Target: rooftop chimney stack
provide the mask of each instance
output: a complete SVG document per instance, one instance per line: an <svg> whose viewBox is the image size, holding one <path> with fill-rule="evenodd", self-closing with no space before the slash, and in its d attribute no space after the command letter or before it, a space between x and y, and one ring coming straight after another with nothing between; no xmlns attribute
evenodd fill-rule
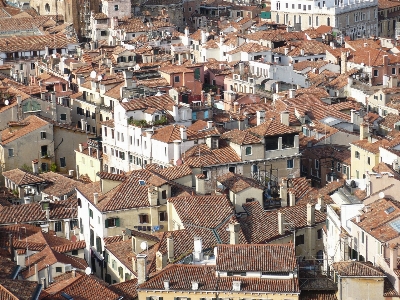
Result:
<svg viewBox="0 0 400 300"><path fill-rule="evenodd" d="M238 223L232 223L234 224L229 224L230 238L230 244L234 245L239 244L239 238L240 224Z"/></svg>
<svg viewBox="0 0 400 300"><path fill-rule="evenodd" d="M257 122L257 126L260 125L265 122L265 111L263 110L259 110L261 111L257 111L256 114Z"/></svg>
<svg viewBox="0 0 400 300"><path fill-rule="evenodd" d="M38 160L32 160L32 171L34 174L38 174L39 172L38 164Z"/></svg>
<svg viewBox="0 0 400 300"><path fill-rule="evenodd" d="M232 290L235 291L241 291L241 281L232 281Z"/></svg>
<svg viewBox="0 0 400 300"><path fill-rule="evenodd" d="M174 165L177 165L178 162L181 158L181 141L179 140L175 140L173 141L174 145Z"/></svg>
<svg viewBox="0 0 400 300"><path fill-rule="evenodd" d="M287 111L282 111L280 114L281 123L284 125L289 126L289 112Z"/></svg>
<svg viewBox="0 0 400 300"><path fill-rule="evenodd" d="M315 206L313 204L309 203L307 205L307 226L311 226L315 225Z"/></svg>
<svg viewBox="0 0 400 300"><path fill-rule="evenodd" d="M181 140L183 141L187 140L187 136L186 127L182 127L180 128Z"/></svg>
<svg viewBox="0 0 400 300"><path fill-rule="evenodd" d="M278 231L279 235L283 235L285 232L285 227L284 222L285 224L285 218L283 213L282 212L278 212Z"/></svg>
<svg viewBox="0 0 400 300"><path fill-rule="evenodd" d="M193 258L194 262L199 262L203 260L203 255L202 242L202 238L200 237L194 237L194 247Z"/></svg>
<svg viewBox="0 0 400 300"><path fill-rule="evenodd" d="M141 284L145 282L146 281L147 267L147 255L143 254L138 254L136 258L137 258L137 270L138 280L138 284Z"/></svg>

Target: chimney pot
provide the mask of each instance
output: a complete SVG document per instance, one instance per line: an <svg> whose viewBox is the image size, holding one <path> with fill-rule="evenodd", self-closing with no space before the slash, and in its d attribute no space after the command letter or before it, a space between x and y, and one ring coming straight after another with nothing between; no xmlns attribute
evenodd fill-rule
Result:
<svg viewBox="0 0 400 300"><path fill-rule="evenodd" d="M94 205L97 205L98 203L98 193L93 193Z"/></svg>
<svg viewBox="0 0 400 300"><path fill-rule="evenodd" d="M164 280L164 288L165 290L169 290L170 286L170 281L168 280Z"/></svg>
<svg viewBox="0 0 400 300"><path fill-rule="evenodd" d="M309 203L307 205L307 224L308 226L312 226L315 225L315 206L313 204Z"/></svg>
<svg viewBox="0 0 400 300"><path fill-rule="evenodd" d="M239 238L240 224L238 223L232 223L234 224L229 224L230 238L230 244L236 245L234 244L239 244Z"/></svg>

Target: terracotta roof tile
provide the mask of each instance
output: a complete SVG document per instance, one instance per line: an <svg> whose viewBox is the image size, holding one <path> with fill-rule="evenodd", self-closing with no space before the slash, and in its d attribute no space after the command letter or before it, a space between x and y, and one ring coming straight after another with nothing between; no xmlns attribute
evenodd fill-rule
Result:
<svg viewBox="0 0 400 300"><path fill-rule="evenodd" d="M187 224L209 228L214 228L223 222L223 221L234 213L234 209L230 201L224 196L191 196L189 197L181 197L169 198L168 202L172 204L184 226Z"/></svg>
<svg viewBox="0 0 400 300"><path fill-rule="evenodd" d="M199 291L214 291L218 280L218 291L232 291L232 281L237 280L237 277L232 276L226 277L216 277L216 268L212 266L182 265L169 265L162 271L150 279L146 282L139 286L138 290L164 290L164 280L169 280L170 290L175 291L192 291L192 282L195 281L199 283ZM288 280L252 278L241 277L241 291L275 293L298 293L300 292L297 279Z"/></svg>
<svg viewBox="0 0 400 300"><path fill-rule="evenodd" d="M108 288L113 291L117 294L124 297L122 298L125 300L133 300L137 299L138 295L136 287L137 287L137 279L135 278L124 282L114 284L109 286Z"/></svg>
<svg viewBox="0 0 400 300"><path fill-rule="evenodd" d="M20 280L6 279L0 279L0 293L3 299L10 299L29 300L33 299L37 289L38 283L33 281Z"/></svg>
<svg viewBox="0 0 400 300"><path fill-rule="evenodd" d="M293 272L296 267L296 263L295 250L293 244L263 244L259 245L255 244L249 244L245 245L217 245L216 269L219 271L258 271L279 272Z"/></svg>
<svg viewBox="0 0 400 300"><path fill-rule="evenodd" d="M333 269L342 277L385 277L385 275L378 267L374 267L371 262L351 261L341 261L339 262L334 262L332 265Z"/></svg>
<svg viewBox="0 0 400 300"><path fill-rule="evenodd" d="M18 128L7 128L0 132L2 138L1 141L1 145L5 145L15 140L36 130L49 124L47 122L36 116L32 115L30 115L21 122L21 126L18 126Z"/></svg>
<svg viewBox="0 0 400 300"><path fill-rule="evenodd" d="M256 188L264 191L264 187L255 180L251 178L248 178L242 175L233 173L232 172L228 172L227 174L221 175L217 177L217 181L221 183L222 185L230 190L235 193L238 193L250 187Z"/></svg>
<svg viewBox="0 0 400 300"><path fill-rule="evenodd" d="M24 171L20 169L14 169L12 170L3 172L2 175L13 182L17 185L20 186L47 182L43 178L31 173Z"/></svg>
<svg viewBox="0 0 400 300"><path fill-rule="evenodd" d="M279 122L275 120L267 120L267 121L255 127L248 129L248 131L261 137L268 136L284 135L285 134L298 133L298 130L294 129Z"/></svg>
<svg viewBox="0 0 400 300"><path fill-rule="evenodd" d="M251 131L247 130L242 130L234 129L224 133L221 137L221 138L226 139L233 143L240 145L260 144L263 140L261 137L254 134Z"/></svg>

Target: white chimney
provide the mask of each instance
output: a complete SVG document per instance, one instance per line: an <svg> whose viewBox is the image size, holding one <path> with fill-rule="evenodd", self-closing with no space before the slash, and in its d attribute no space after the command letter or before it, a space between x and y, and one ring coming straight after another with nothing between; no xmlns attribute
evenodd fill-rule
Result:
<svg viewBox="0 0 400 300"><path fill-rule="evenodd" d="M86 121L83 119L81 119L81 129L82 131L86 131Z"/></svg>
<svg viewBox="0 0 400 300"><path fill-rule="evenodd" d="M177 162L180 160L181 156L181 141L179 140L175 140L173 141L174 145L174 165L177 165Z"/></svg>
<svg viewBox="0 0 400 300"><path fill-rule="evenodd" d="M322 195L319 195L318 200L318 205L319 205L322 212L326 211L325 210L325 206L324 199Z"/></svg>
<svg viewBox="0 0 400 300"><path fill-rule="evenodd" d="M79 152L83 152L83 144L81 143L80 142L78 146L79 148Z"/></svg>
<svg viewBox="0 0 400 300"><path fill-rule="evenodd" d="M235 291L241 291L241 281L232 281L232 290Z"/></svg>
<svg viewBox="0 0 400 300"><path fill-rule="evenodd" d="M97 205L98 203L98 193L93 193L94 205Z"/></svg>
<svg viewBox="0 0 400 300"><path fill-rule="evenodd" d="M284 52L285 56L287 56L289 52L289 48L284 48Z"/></svg>
<svg viewBox="0 0 400 300"><path fill-rule="evenodd" d="M186 127L181 127L180 130L181 140L183 141L187 140L187 136Z"/></svg>
<svg viewBox="0 0 400 300"><path fill-rule="evenodd" d="M284 125L289 126L289 112L287 111L282 111L280 114L281 123Z"/></svg>
<svg viewBox="0 0 400 300"><path fill-rule="evenodd" d="M189 37L189 28L187 27L185 27L184 34L185 32L185 37Z"/></svg>
<svg viewBox="0 0 400 300"><path fill-rule="evenodd" d="M207 121L207 128L209 128L209 129L213 127L213 121Z"/></svg>
<svg viewBox="0 0 400 300"><path fill-rule="evenodd" d="M301 49L300 52L301 56L304 56L305 54L304 49Z"/></svg>
<svg viewBox="0 0 400 300"><path fill-rule="evenodd" d="M193 258L194 262L199 262L203 260L203 255L202 242L202 238L200 237L194 237L194 247Z"/></svg>
<svg viewBox="0 0 400 300"><path fill-rule="evenodd" d="M295 98L295 89L289 89L289 97L290 99Z"/></svg>
<svg viewBox="0 0 400 300"><path fill-rule="evenodd" d="M360 221L360 215L357 215L356 218L356 223L359 223Z"/></svg>
<svg viewBox="0 0 400 300"><path fill-rule="evenodd" d="M199 282L195 281L190 282L192 283L192 290L198 290L199 286Z"/></svg>
<svg viewBox="0 0 400 300"><path fill-rule="evenodd" d="M172 236L167 238L167 251L168 259L170 262L173 261L174 257L174 240Z"/></svg>
<svg viewBox="0 0 400 300"><path fill-rule="evenodd" d="M201 43L204 44L207 42L207 38L206 33L202 28L201 33Z"/></svg>
<svg viewBox="0 0 400 300"><path fill-rule="evenodd" d="M170 281L169 280L165 280L163 281L164 285L164 289L166 290L169 290L170 288Z"/></svg>
<svg viewBox="0 0 400 300"><path fill-rule="evenodd" d="M284 214L282 212L278 212L278 231L279 235L283 235L285 232L285 226L284 228L285 219Z"/></svg>
<svg viewBox="0 0 400 300"><path fill-rule="evenodd" d="M256 112L257 122L257 126L260 125L265 122L265 111L263 110L258 111Z"/></svg>
<svg viewBox="0 0 400 300"><path fill-rule="evenodd" d="M20 106L22 102L22 98L21 95L17 95L17 102L18 106Z"/></svg>
<svg viewBox="0 0 400 300"><path fill-rule="evenodd" d="M289 193L289 206L295 206L296 204L296 199L295 195L291 190Z"/></svg>
<svg viewBox="0 0 400 300"><path fill-rule="evenodd" d="M68 171L69 177L73 177L74 175L74 170L70 170Z"/></svg>
<svg viewBox="0 0 400 300"><path fill-rule="evenodd" d="M309 203L307 205L307 224L308 226L312 226L315 225L315 206L313 204Z"/></svg>
<svg viewBox="0 0 400 300"><path fill-rule="evenodd" d="M141 284L145 282L146 281L147 267L147 255L143 254L139 254L136 256L137 260L137 268L138 284Z"/></svg>
<svg viewBox="0 0 400 300"><path fill-rule="evenodd" d="M229 224L230 238L230 244L234 245L239 244L239 238L240 224L238 223L232 223L234 224Z"/></svg>

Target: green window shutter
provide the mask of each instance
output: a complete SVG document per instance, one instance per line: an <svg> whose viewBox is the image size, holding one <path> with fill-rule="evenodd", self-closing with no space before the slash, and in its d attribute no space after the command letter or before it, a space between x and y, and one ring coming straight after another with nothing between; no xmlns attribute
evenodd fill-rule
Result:
<svg viewBox="0 0 400 300"><path fill-rule="evenodd" d="M106 228L110 227L108 225L108 220L105 220L105 228Z"/></svg>
<svg viewBox="0 0 400 300"><path fill-rule="evenodd" d="M120 226L120 220L121 219L117 218L115 220L115 226L118 227Z"/></svg>

